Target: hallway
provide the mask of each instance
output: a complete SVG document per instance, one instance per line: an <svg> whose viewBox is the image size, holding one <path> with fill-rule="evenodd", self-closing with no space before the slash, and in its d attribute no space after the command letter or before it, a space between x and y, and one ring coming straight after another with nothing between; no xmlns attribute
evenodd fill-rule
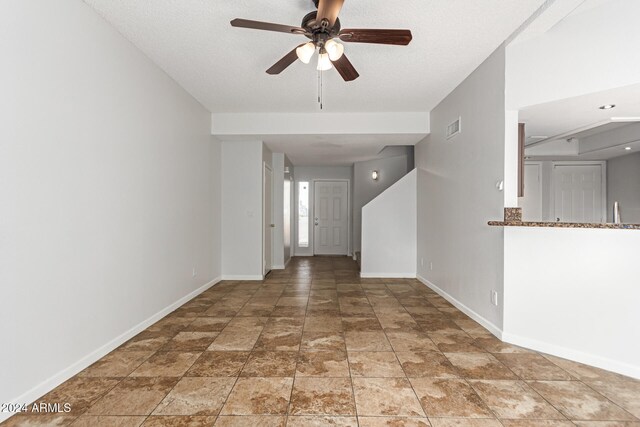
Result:
<svg viewBox="0 0 640 427"><path fill-rule="evenodd" d="M555 420L536 424L548 426L595 425L585 421L604 420L633 421L625 425L638 427L640 382L622 376L505 344L418 281L407 279L360 279L356 264L348 257L293 258L286 270L272 272L264 282L220 282L42 398L43 403L71 403L70 414L18 414L2 425L145 426L358 426L530 426L529 420Z"/></svg>

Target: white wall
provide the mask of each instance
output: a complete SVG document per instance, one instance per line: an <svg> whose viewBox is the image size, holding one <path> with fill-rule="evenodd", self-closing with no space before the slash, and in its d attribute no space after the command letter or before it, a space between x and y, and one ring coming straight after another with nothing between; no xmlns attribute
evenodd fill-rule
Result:
<svg viewBox="0 0 640 427"><path fill-rule="evenodd" d="M0 122L0 289L0 347L0 402L30 402L90 364L151 322L158 313L195 294L220 276L219 146L210 137L210 113L81 1L7 0L0 3Z"/></svg>
<svg viewBox="0 0 640 427"><path fill-rule="evenodd" d="M418 228L417 261L419 278L430 283L497 334L502 325L503 241L502 229L488 226L486 221L503 218L504 195L496 187L496 182L502 180L505 170L504 48L500 48L494 53L431 112L431 135L416 146L416 165L420 170L418 176ZM450 139L445 138L445 127L459 117L462 121L462 133ZM499 291L499 306L491 305L489 293L493 290Z"/></svg>
<svg viewBox="0 0 640 427"><path fill-rule="evenodd" d="M397 277L412 278L416 277L417 193L417 171L414 169L362 208L362 252L361 277Z"/></svg>
<svg viewBox="0 0 640 427"><path fill-rule="evenodd" d="M633 154L610 159L607 163L607 213L609 222L612 222L613 202L618 201L620 205L622 222L627 223L640 223L640 153Z"/></svg>
<svg viewBox="0 0 640 427"><path fill-rule="evenodd" d="M637 23L637 18L640 14L640 2L632 0L610 0L602 3L597 7L567 17L546 33L532 39L509 46L507 52L507 104L510 109L517 109L528 106L629 85L638 83L640 72L640 55L635 54L640 44L640 27Z"/></svg>
<svg viewBox="0 0 640 427"><path fill-rule="evenodd" d="M640 242L640 232L631 230L576 229L507 227L505 231L505 303L503 339L515 344L640 378L640 309L638 311L640 266L636 260Z"/></svg>
<svg viewBox="0 0 640 427"><path fill-rule="evenodd" d="M362 208L372 200L409 172L407 155L399 156L354 163L353 170L353 219L352 246L354 251L360 251L361 247L362 213ZM379 178L376 182L372 179L371 174L375 169L379 172Z"/></svg>
<svg viewBox="0 0 640 427"><path fill-rule="evenodd" d="M296 232L294 239L295 256L313 256L313 205L314 197L313 180L349 180L350 184L349 192L350 204L352 199L353 189L353 167L337 166L297 166L294 168L295 178L295 184L294 188L295 194L295 199L294 208L295 214L294 219ZM302 248L298 246L297 232L298 226L297 210L298 204L298 182L310 182L310 190L309 195L310 199L309 224L309 248ZM353 227L352 218L349 219L350 229ZM349 254L352 253L350 241L349 248Z"/></svg>
<svg viewBox="0 0 640 427"><path fill-rule="evenodd" d="M262 234L263 226L262 222L263 164L263 143L259 141L224 141L222 145L222 202L222 273L224 279L235 279L258 280L262 278Z"/></svg>

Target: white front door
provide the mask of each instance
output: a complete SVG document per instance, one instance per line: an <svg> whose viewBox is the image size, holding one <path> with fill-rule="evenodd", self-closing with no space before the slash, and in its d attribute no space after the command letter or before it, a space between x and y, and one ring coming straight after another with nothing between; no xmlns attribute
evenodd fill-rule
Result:
<svg viewBox="0 0 640 427"><path fill-rule="evenodd" d="M583 165L554 165L553 175L555 191L555 221L566 222L599 223L604 221L603 214L603 197L602 164L585 164Z"/></svg>
<svg viewBox="0 0 640 427"><path fill-rule="evenodd" d="M524 180L524 197L518 198L518 204L522 209L523 221L542 221L542 196L541 173L541 163L525 163Z"/></svg>
<svg viewBox="0 0 640 427"><path fill-rule="evenodd" d="M348 182L342 181L316 181L314 187L314 254L319 255L348 255Z"/></svg>
<svg viewBox="0 0 640 427"><path fill-rule="evenodd" d="M273 232L272 215L272 171L266 163L264 165L263 188L263 228L264 232L263 245L263 275L266 275L272 268L272 236Z"/></svg>

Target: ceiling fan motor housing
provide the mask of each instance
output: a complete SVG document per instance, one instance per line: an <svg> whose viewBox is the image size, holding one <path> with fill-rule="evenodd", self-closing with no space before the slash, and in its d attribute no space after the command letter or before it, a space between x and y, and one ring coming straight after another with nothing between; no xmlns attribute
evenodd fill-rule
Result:
<svg viewBox="0 0 640 427"><path fill-rule="evenodd" d="M308 32L304 35L316 43L323 44L328 40L337 36L340 32L341 26L339 19L336 19L334 26L330 28L328 28L317 22L317 11L314 11L307 14L302 20L301 27Z"/></svg>

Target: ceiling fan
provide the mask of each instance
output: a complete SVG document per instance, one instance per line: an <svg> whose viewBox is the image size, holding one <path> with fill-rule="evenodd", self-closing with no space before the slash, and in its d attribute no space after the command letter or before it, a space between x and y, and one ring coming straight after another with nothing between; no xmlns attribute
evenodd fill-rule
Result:
<svg viewBox="0 0 640 427"><path fill-rule="evenodd" d="M344 46L336 40L348 43L367 43L397 45L408 45L412 39L411 30L393 29L342 29L338 16L345 0L313 0L318 10L307 14L303 19L300 27L291 26L243 19L235 19L231 21L231 26L287 33L297 35L303 35L312 41L299 45L272 66L266 72L273 75L279 74L299 58L303 63L308 64L316 51L319 53L317 70L322 71L330 69L333 65L345 81L352 81L360 76L344 53Z"/></svg>

